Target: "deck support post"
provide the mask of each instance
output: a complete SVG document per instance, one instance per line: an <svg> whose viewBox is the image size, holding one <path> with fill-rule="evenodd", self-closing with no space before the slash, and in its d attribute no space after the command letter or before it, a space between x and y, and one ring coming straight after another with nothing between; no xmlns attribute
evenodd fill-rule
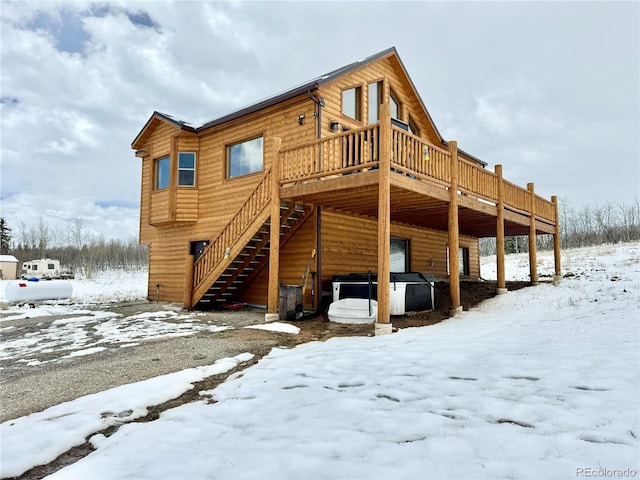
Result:
<svg viewBox="0 0 640 480"><path fill-rule="evenodd" d="M560 226L558 210L558 200L557 196L552 196L551 200L554 206L555 220L555 228L553 237L554 251L554 275L553 282L555 286L560 282L562 278L561 267L561 254L560 231Z"/></svg>
<svg viewBox="0 0 640 480"><path fill-rule="evenodd" d="M186 260L185 277L185 284L183 298L183 308L187 310L191 310L193 306L192 303L193 287L194 269L195 259L194 255L188 255Z"/></svg>
<svg viewBox="0 0 640 480"><path fill-rule="evenodd" d="M456 141L449 141L448 146L451 161L450 166L450 197L448 215L448 233L449 255L449 283L451 303L450 315L454 315L462 311L460 296L459 254L459 232L458 209L458 150Z"/></svg>
<svg viewBox="0 0 640 480"><path fill-rule="evenodd" d="M280 193L279 189L280 173L280 161L281 139L278 137L274 137L271 155L272 159L271 172L272 177L271 192L270 236L269 249L269 271L267 312L265 315L265 321L277 321L279 318L278 312L279 298L279 277L280 255Z"/></svg>
<svg viewBox="0 0 640 480"><path fill-rule="evenodd" d="M530 216L529 239L529 251L530 273L530 282L533 286L538 284L537 263L536 234L536 225L535 200L534 183L528 183L527 188L530 193Z"/></svg>
<svg viewBox="0 0 640 480"><path fill-rule="evenodd" d="M505 247L504 224L504 190L502 165L495 165L495 173L498 177L497 182L497 212L496 235L497 290L497 294L502 294L507 293L505 274Z"/></svg>
<svg viewBox="0 0 640 480"><path fill-rule="evenodd" d="M380 107L380 153L378 173L379 177L378 186L378 217L377 240L378 249L377 272L377 291L378 315L375 330L375 335L391 333L392 327L390 319L390 191L391 145L391 138L392 132L391 128L390 105L386 101Z"/></svg>

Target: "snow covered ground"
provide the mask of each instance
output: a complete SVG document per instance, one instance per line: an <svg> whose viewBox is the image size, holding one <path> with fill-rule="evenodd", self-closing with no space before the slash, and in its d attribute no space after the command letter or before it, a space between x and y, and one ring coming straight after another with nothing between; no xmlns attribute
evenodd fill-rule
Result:
<svg viewBox="0 0 640 480"><path fill-rule="evenodd" d="M37 302L35 308L25 305L11 305L0 312L0 334L7 338L10 331L20 327L11 326L3 327L3 322L21 319L43 319L42 328L19 337L13 331L10 339L4 338L0 346L0 360L21 362L26 366L34 366L78 356L91 355L109 348L124 348L137 345L141 341L195 334L202 331L215 332L226 330L228 326L215 325L199 322L199 313L185 313L178 308L161 310L145 311L150 305L146 300L146 271L111 271L102 273L91 279L73 279L73 296L67 300ZM124 315L101 309L124 301L140 303L137 312L131 315ZM53 321L45 324L44 320L52 317Z"/></svg>
<svg viewBox="0 0 640 480"><path fill-rule="evenodd" d="M133 384L79 399L0 425L1 450L0 475L7 478L53 458L89 435L97 451L47 478L139 478L524 478L638 477L640 468L640 345L640 245L630 244L565 251L562 271L573 273L558 286L544 284L499 296L440 324L377 337L340 338L306 344L291 350L275 349L259 362L203 395L202 400L165 411L157 421L125 424L108 438L96 431L143 414L144 407L157 403L159 395L174 395L167 385L186 385L205 373L186 371L142 385ZM528 278L527 255L507 255L507 279ZM490 278L494 258L483 262L483 277ZM551 252L539 252L540 265L552 264ZM231 365L245 357L224 360ZM540 266L539 272L554 270Z"/></svg>

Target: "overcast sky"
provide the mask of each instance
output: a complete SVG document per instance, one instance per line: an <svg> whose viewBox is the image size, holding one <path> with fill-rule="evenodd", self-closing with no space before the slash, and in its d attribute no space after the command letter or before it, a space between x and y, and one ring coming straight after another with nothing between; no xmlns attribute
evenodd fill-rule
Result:
<svg viewBox="0 0 640 480"><path fill-rule="evenodd" d="M505 177L522 186L534 181L537 194L567 199L571 207L604 202L631 203L640 193L640 76L639 2L199 2L12 2L1 0L1 213L18 236L20 221L31 226L42 216L50 225L81 220L89 228L109 238L137 237L140 188L140 163L129 146L154 110L174 115L197 126L258 100L395 45L441 135L493 166L502 163Z"/></svg>

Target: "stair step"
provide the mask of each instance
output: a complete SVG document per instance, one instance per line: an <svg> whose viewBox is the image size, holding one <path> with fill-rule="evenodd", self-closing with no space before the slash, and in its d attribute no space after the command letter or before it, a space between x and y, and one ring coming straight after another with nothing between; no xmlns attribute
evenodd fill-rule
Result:
<svg viewBox="0 0 640 480"><path fill-rule="evenodd" d="M269 255L269 239L271 228L270 218L263 223L237 255L230 261L225 270L211 286L198 302L203 308L214 308L230 301L238 296L238 292L246 285L248 278L253 278L257 270L266 267L265 262ZM287 238L291 236L291 232L295 231L312 210L303 204L283 200L280 204L281 218L281 223L278 227L280 238Z"/></svg>
<svg viewBox="0 0 640 480"><path fill-rule="evenodd" d="M255 250L255 249L248 251L246 251L244 250L239 253L239 256L244 256L244 257L255 254L256 256L263 255L265 255L261 253L263 249L264 250L270 250L266 247L262 247L264 248L262 249L256 253Z"/></svg>

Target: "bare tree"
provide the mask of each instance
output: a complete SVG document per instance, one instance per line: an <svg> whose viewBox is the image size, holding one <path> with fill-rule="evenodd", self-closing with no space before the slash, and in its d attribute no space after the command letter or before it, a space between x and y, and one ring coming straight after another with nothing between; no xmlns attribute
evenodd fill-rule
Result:
<svg viewBox="0 0 640 480"><path fill-rule="evenodd" d="M51 240L50 233L50 229L48 225L41 216L38 223L36 228L37 242L38 249L40 258L46 258L46 251L49 245Z"/></svg>

